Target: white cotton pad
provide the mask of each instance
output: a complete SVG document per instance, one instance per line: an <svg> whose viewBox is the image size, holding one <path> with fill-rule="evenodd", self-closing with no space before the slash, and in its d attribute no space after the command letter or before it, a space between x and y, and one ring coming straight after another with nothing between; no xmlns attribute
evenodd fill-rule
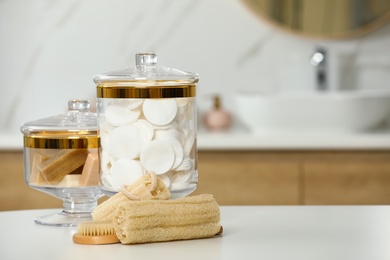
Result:
<svg viewBox="0 0 390 260"><path fill-rule="evenodd" d="M178 129L178 126L177 122L173 121L165 125L154 125L154 127L157 131L158 128L158 130L163 129L167 129L171 128Z"/></svg>
<svg viewBox="0 0 390 260"><path fill-rule="evenodd" d="M129 159L118 159L118 160L114 162L111 168L111 179L114 187L118 189L119 189L124 185L130 185L144 175L144 170L138 161Z"/></svg>
<svg viewBox="0 0 390 260"><path fill-rule="evenodd" d="M178 129L172 128L167 128L163 129L156 129L154 133L154 139L161 140L163 140L171 138L176 139L180 139L180 132Z"/></svg>
<svg viewBox="0 0 390 260"><path fill-rule="evenodd" d="M195 142L195 138L196 136L194 131L193 130L189 130L185 137L184 149L184 153L185 155L189 155L190 154Z"/></svg>
<svg viewBox="0 0 390 260"><path fill-rule="evenodd" d="M138 158L140 153L141 145L141 141L136 129L130 126L122 126L114 129L110 134L109 153L113 156L117 158L126 158L131 159Z"/></svg>
<svg viewBox="0 0 390 260"><path fill-rule="evenodd" d="M119 106L126 107L130 104L131 100L132 99L117 99L117 98L109 105L115 105Z"/></svg>
<svg viewBox="0 0 390 260"><path fill-rule="evenodd" d="M153 124L158 125L165 125L170 123L175 117L177 113L177 104L175 100L176 99L148 99L144 101L143 106L143 112L145 116L146 119Z"/></svg>
<svg viewBox="0 0 390 260"><path fill-rule="evenodd" d="M182 171L174 173L172 177L172 182L175 183L190 183L192 179L192 177L193 171L189 170L191 171Z"/></svg>
<svg viewBox="0 0 390 260"><path fill-rule="evenodd" d="M193 159L186 157L188 158L184 158L180 164L176 167L172 168L176 171L185 171L192 170L194 166L194 162L195 163Z"/></svg>
<svg viewBox="0 0 390 260"><path fill-rule="evenodd" d="M116 126L113 125L106 121L104 122L101 121L99 125L100 129L108 132L111 132Z"/></svg>
<svg viewBox="0 0 390 260"><path fill-rule="evenodd" d="M108 106L105 111L105 115L107 122L115 126L120 126L129 125L134 122L138 119L140 115L140 111L138 110L131 110L126 107L127 106L122 106L115 104L111 104L113 105Z"/></svg>
<svg viewBox="0 0 390 260"><path fill-rule="evenodd" d="M113 182L110 174L103 174L101 178L102 183L105 188L111 191L116 191L117 189L113 186Z"/></svg>
<svg viewBox="0 0 390 260"><path fill-rule="evenodd" d="M171 191L179 191L186 190L195 189L197 184L193 183L174 183L174 181L171 185Z"/></svg>
<svg viewBox="0 0 390 260"><path fill-rule="evenodd" d="M161 180L162 180L166 187L169 189L171 185L172 180L171 179L172 177L170 172L166 173L157 175L159 176L157 177Z"/></svg>
<svg viewBox="0 0 390 260"><path fill-rule="evenodd" d="M109 173L109 171L111 167L111 163L109 155L107 152L103 151L101 154L101 159L100 157L101 164L100 162L101 168L101 172L102 170L103 174L105 174Z"/></svg>
<svg viewBox="0 0 390 260"><path fill-rule="evenodd" d="M188 100L189 102L188 98L177 98L176 100L178 108L179 108L179 110L183 111L187 110L188 106Z"/></svg>
<svg viewBox="0 0 390 260"><path fill-rule="evenodd" d="M129 101L129 102L127 106L128 109L132 110L136 109L143 103L143 99L132 99L130 100Z"/></svg>
<svg viewBox="0 0 390 260"><path fill-rule="evenodd" d="M100 114L98 119L99 123L99 127L101 131L102 130L109 132L113 130L116 126L113 125L108 122L105 115L104 114Z"/></svg>
<svg viewBox="0 0 390 260"><path fill-rule="evenodd" d="M144 145L153 139L154 134L154 130L153 125L151 125L148 121L141 119L140 119L131 125L131 126L136 128L140 137L142 143L142 147Z"/></svg>
<svg viewBox="0 0 390 260"><path fill-rule="evenodd" d="M188 103L188 99L177 99L178 112L177 113L176 120L179 121L179 122L187 119L187 114L189 105Z"/></svg>
<svg viewBox="0 0 390 260"><path fill-rule="evenodd" d="M140 159L141 163L146 170L151 172L155 172L157 174L162 174L168 172L172 167L175 161L175 153L171 143L165 140L153 140L147 144L142 150L140 155Z"/></svg>
<svg viewBox="0 0 390 260"><path fill-rule="evenodd" d="M106 131L102 129L100 129L99 134L100 138L100 142L101 146L104 150L107 149L108 149L110 141L109 143L109 132Z"/></svg>
<svg viewBox="0 0 390 260"><path fill-rule="evenodd" d="M189 120L185 118L179 118L178 120L177 118L178 128L179 129L191 129L191 124Z"/></svg>
<svg viewBox="0 0 390 260"><path fill-rule="evenodd" d="M176 139L175 139L170 138L166 140L171 144L171 145L174 151L175 157L174 164L173 162L172 168L175 168L180 165L183 159L184 155L183 148L180 142Z"/></svg>

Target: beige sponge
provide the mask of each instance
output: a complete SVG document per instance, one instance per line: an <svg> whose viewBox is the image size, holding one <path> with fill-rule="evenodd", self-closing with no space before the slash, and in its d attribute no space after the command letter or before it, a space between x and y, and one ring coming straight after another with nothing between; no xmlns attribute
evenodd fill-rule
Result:
<svg viewBox="0 0 390 260"><path fill-rule="evenodd" d="M148 173L140 178L135 182L132 185L123 187L121 191L99 205L94 209L92 213L92 217L94 221L108 221L112 220L114 212L119 206L123 202L135 200L166 200L170 198L170 193L163 181L156 177L156 173Z"/></svg>
<svg viewBox="0 0 390 260"><path fill-rule="evenodd" d="M220 212L219 207L213 196L208 194L193 196L172 200L154 200L132 201L123 202L115 212L113 219L113 225L115 229L115 233L122 244L132 244L167 241L203 238L211 237L222 232L222 228L220 224Z"/></svg>
<svg viewBox="0 0 390 260"><path fill-rule="evenodd" d="M64 149L59 151L56 155L48 159L43 161L40 165L40 173L43 178L46 182L51 184L55 184L62 180L66 175L71 173L75 170L84 165L85 162L88 155L88 149Z"/></svg>

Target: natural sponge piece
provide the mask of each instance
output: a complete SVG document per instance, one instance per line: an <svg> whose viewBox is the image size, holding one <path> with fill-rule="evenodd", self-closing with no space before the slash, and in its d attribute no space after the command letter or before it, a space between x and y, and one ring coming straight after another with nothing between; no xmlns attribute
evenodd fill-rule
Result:
<svg viewBox="0 0 390 260"><path fill-rule="evenodd" d="M39 168L41 176L45 181L49 183L54 184L62 180L67 174L71 173L78 168L84 164L88 155L88 149L63 149L54 156L46 160L41 163Z"/></svg>
<svg viewBox="0 0 390 260"><path fill-rule="evenodd" d="M119 206L122 203L131 200L166 200L170 198L170 193L163 181L156 177L156 173L149 173L144 175L131 185L129 186L124 186L121 191L99 205L94 209L92 213L92 217L94 221L108 221L112 220L114 212Z"/></svg>
<svg viewBox="0 0 390 260"><path fill-rule="evenodd" d="M113 224L117 236L122 244L132 244L167 241L193 239L211 237L221 232L220 217L220 212L219 207L213 196L208 194L193 196L172 200L156 200L128 201L121 204L115 213L113 219Z"/></svg>

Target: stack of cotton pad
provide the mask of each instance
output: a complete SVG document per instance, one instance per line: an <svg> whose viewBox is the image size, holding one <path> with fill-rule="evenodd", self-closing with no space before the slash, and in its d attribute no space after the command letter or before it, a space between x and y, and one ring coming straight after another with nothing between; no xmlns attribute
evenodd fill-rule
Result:
<svg viewBox="0 0 390 260"><path fill-rule="evenodd" d="M173 195L184 190L194 190L197 182L197 171L195 166L196 148L196 124L193 98L163 98L161 99L110 99L103 104L103 112L99 116L100 135L102 148L101 164L102 170L102 181L105 189L114 192L118 192L122 185L129 185L148 172L155 172L171 191Z"/></svg>

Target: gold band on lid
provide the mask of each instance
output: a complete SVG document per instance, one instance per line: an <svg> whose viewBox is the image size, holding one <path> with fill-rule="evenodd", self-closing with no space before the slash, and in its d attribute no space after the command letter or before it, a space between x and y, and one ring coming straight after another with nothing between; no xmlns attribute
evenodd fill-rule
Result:
<svg viewBox="0 0 390 260"><path fill-rule="evenodd" d="M196 85L169 86L165 86L145 87L141 88L132 86L114 87L106 87L99 85L97 88L97 97L100 98L181 98L196 97Z"/></svg>
<svg viewBox="0 0 390 260"><path fill-rule="evenodd" d="M78 137L70 138L44 138L40 137L24 136L24 147L31 148L57 149L69 149L92 148L99 148L100 146L99 137L84 137L76 138Z"/></svg>

